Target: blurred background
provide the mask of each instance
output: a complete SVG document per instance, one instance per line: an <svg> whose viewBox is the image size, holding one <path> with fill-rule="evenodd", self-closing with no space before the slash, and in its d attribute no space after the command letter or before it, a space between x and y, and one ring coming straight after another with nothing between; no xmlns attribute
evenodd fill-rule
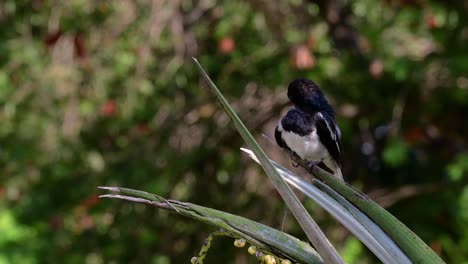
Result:
<svg viewBox="0 0 468 264"><path fill-rule="evenodd" d="M289 106L286 95L287 84L295 78L306 77L320 84L336 111L342 131L344 175L348 182L367 193L407 225L449 263L468 263L468 118L468 5L466 1L391 0L270 1L266 0L220 1L151 0L91 1L3 0L0 4L0 263L189 263L213 228L151 207L113 200L98 200L98 185L115 185L144 190L169 198L187 201L241 215L285 231L300 238L305 237L270 182L260 168L239 151L243 144L242 139L201 81L191 57L197 57L272 158L290 167L289 158L273 144L259 136L263 133L271 137L277 121ZM302 198L316 220L349 263L374 263L378 261L361 243L314 203ZM234 248L232 239L218 238L208 256L207 263L257 263L245 250Z"/></svg>

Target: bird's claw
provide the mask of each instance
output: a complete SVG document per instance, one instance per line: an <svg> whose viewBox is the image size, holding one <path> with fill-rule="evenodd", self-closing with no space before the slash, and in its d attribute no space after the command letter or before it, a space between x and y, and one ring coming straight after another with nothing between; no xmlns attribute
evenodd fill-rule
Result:
<svg viewBox="0 0 468 264"><path fill-rule="evenodd" d="M296 162L293 161L292 164L293 167L297 168L300 164Z"/></svg>
<svg viewBox="0 0 468 264"><path fill-rule="evenodd" d="M307 161L306 165L308 170L310 171L311 170L321 162L322 161Z"/></svg>

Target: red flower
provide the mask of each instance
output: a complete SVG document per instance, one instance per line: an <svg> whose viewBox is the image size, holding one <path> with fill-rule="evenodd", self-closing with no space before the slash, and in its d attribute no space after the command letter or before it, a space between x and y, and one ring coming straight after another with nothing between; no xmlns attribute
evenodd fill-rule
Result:
<svg viewBox="0 0 468 264"><path fill-rule="evenodd" d="M218 44L218 49L221 53L226 54L228 54L232 52L235 48L235 41L233 38L229 37L223 37Z"/></svg>
<svg viewBox="0 0 468 264"><path fill-rule="evenodd" d="M434 14L429 15L426 19L426 23L429 29L434 29L439 27L439 24L437 18Z"/></svg>
<svg viewBox="0 0 468 264"><path fill-rule="evenodd" d="M101 114L106 117L110 117L114 116L117 112L118 111L118 107L117 103L113 100L110 100L106 102L101 106Z"/></svg>
<svg viewBox="0 0 468 264"><path fill-rule="evenodd" d="M315 59L310 50L306 45L299 45L301 46L294 47L291 51L291 58L290 56L291 63L295 68L303 70L304 69L310 69L314 67L315 63Z"/></svg>

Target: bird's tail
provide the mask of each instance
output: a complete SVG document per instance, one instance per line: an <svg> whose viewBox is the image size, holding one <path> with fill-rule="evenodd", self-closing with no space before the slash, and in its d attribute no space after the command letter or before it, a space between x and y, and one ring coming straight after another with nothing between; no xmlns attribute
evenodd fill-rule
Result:
<svg viewBox="0 0 468 264"><path fill-rule="evenodd" d="M341 169L338 165L336 169L334 172L334 176L335 176L341 180L345 181L344 180L343 176L341 170Z"/></svg>
<svg viewBox="0 0 468 264"><path fill-rule="evenodd" d="M339 179L344 181L343 175L342 174L340 165L334 160L332 159L328 160L326 160L324 161L325 165L329 168L334 172L334 176L338 178Z"/></svg>

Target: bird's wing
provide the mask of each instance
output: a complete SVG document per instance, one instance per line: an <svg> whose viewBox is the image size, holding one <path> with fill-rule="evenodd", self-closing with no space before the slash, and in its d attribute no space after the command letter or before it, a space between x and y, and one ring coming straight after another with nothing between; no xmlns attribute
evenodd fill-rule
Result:
<svg viewBox="0 0 468 264"><path fill-rule="evenodd" d="M340 132L336 124L336 121L331 116L318 112L314 117L317 134L322 144L325 146L329 153L339 166L341 166L340 147Z"/></svg>
<svg viewBox="0 0 468 264"><path fill-rule="evenodd" d="M291 150L286 143L283 138L281 132L282 134L281 127L280 129L281 124L278 124L275 129L275 134L274 134L276 142L281 148L284 148L291 151Z"/></svg>
<svg viewBox="0 0 468 264"><path fill-rule="evenodd" d="M284 130L288 132L292 132L300 136L305 136L310 134L315 128L313 122L314 121L312 115L295 108L291 108L288 112L281 120L281 125Z"/></svg>
<svg viewBox="0 0 468 264"><path fill-rule="evenodd" d="M298 155L288 144L283 136L283 132L291 132L302 137L309 135L315 128L313 124L313 119L312 115L308 114L297 109L293 107L287 113L280 121L275 130L275 137L276 141L279 146L295 153Z"/></svg>

